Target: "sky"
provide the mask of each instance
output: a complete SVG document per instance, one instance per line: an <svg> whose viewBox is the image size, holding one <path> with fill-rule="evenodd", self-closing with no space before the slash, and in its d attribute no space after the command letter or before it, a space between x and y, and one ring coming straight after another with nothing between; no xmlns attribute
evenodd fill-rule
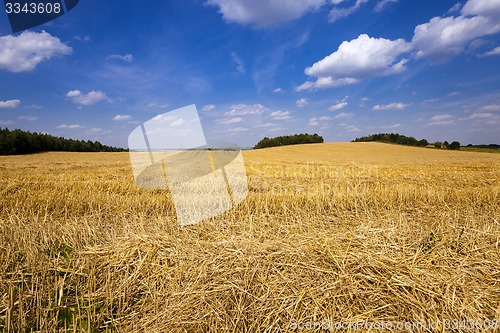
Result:
<svg viewBox="0 0 500 333"><path fill-rule="evenodd" d="M104 144L127 148L129 134L141 124L172 110L195 104L208 142L220 141L231 142L243 147L251 147L264 137L304 133L318 133L327 141L349 141L368 134L392 132L429 140L479 144L500 143L500 0L469 0L465 1L431 0L174 0L165 1L81 0L75 8L55 20L28 30L13 34L3 7L0 13L0 128L17 128L76 139L97 140Z"/></svg>

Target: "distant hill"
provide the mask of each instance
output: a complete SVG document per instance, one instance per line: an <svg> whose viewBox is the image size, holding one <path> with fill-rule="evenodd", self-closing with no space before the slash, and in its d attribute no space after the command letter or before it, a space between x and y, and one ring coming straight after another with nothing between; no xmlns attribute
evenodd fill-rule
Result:
<svg viewBox="0 0 500 333"><path fill-rule="evenodd" d="M461 146L458 141L453 141L452 143L444 142L437 141L431 144L425 139L417 140L416 138L395 133L379 133L354 139L352 142L380 142L398 144L404 145L425 147L432 144L436 148L443 148L453 150L459 150Z"/></svg>
<svg viewBox="0 0 500 333"><path fill-rule="evenodd" d="M413 146L426 146L430 143L425 139L417 140L416 138L395 133L381 133L379 134L374 134L367 136L361 137L354 140L351 142L383 142L399 144Z"/></svg>
<svg viewBox="0 0 500 333"><path fill-rule="evenodd" d="M324 138L315 133L311 135L307 133L303 134L298 134L286 136L280 136L272 138L266 137L259 142L254 146L254 149L258 149L265 148L281 146L301 144L320 143L324 143Z"/></svg>
<svg viewBox="0 0 500 333"><path fill-rule="evenodd" d="M118 152L127 151L127 149L113 147L101 144L99 141L89 141L69 139L61 137L56 137L49 134L25 131L18 129L12 130L0 128L0 155L9 155L26 154L51 151L84 152Z"/></svg>

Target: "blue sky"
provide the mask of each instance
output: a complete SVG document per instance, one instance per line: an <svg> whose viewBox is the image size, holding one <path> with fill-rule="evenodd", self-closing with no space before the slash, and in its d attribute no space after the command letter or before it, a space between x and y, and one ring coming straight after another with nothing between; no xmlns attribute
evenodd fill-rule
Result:
<svg viewBox="0 0 500 333"><path fill-rule="evenodd" d="M458 140L463 144L500 143L500 0L437 1L385 0L175 0L169 1L81 0L76 8L56 20L22 33L12 34L5 12L0 13L0 127L17 128L73 138L98 140L106 144L126 147L128 134L140 124L160 114L195 103L208 141L229 141L244 147L252 146L265 136L269 137L305 132L321 134L327 141L348 141L370 133L395 132L435 141Z"/></svg>

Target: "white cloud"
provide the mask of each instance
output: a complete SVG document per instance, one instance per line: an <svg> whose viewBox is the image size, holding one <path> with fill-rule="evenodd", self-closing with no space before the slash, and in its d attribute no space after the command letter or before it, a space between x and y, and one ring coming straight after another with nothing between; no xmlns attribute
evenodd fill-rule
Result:
<svg viewBox="0 0 500 333"><path fill-rule="evenodd" d="M86 106L88 106L92 105L101 101L108 101L109 103L110 99L106 96L106 94L101 91L91 91L87 94L83 94L80 90L70 90L66 95L67 97L71 99L74 103Z"/></svg>
<svg viewBox="0 0 500 333"><path fill-rule="evenodd" d="M201 110L205 112L208 112L213 110L217 107L213 104L208 104L204 106L203 106Z"/></svg>
<svg viewBox="0 0 500 333"><path fill-rule="evenodd" d="M174 121L170 124L170 126L175 127L183 126L186 122L184 119L178 119Z"/></svg>
<svg viewBox="0 0 500 333"><path fill-rule="evenodd" d="M14 100L0 101L0 108L6 108L11 109L16 108L20 105L21 101L18 99L16 99Z"/></svg>
<svg viewBox="0 0 500 333"><path fill-rule="evenodd" d="M33 116L21 116L17 119L22 120L31 121L35 121L39 119L39 117Z"/></svg>
<svg viewBox="0 0 500 333"><path fill-rule="evenodd" d="M317 118L312 118L310 119L309 120L308 125L311 126L319 126L319 123Z"/></svg>
<svg viewBox="0 0 500 333"><path fill-rule="evenodd" d="M445 125L450 124L454 122L454 118L452 115L446 114L444 115L436 115L430 118L429 126L430 125Z"/></svg>
<svg viewBox="0 0 500 333"><path fill-rule="evenodd" d="M31 104L24 107L27 109L39 109L43 108L43 106L35 104Z"/></svg>
<svg viewBox="0 0 500 333"><path fill-rule="evenodd" d="M132 116L130 115L123 115L119 114L115 116L112 119L112 120L117 121L128 121L132 119Z"/></svg>
<svg viewBox="0 0 500 333"><path fill-rule="evenodd" d="M340 102L336 104L331 106L329 109L331 111L335 111L340 110L347 106L349 104L346 102Z"/></svg>
<svg viewBox="0 0 500 333"><path fill-rule="evenodd" d="M361 129L354 125L350 125L345 127L345 132L350 133L354 133L361 132Z"/></svg>
<svg viewBox="0 0 500 333"><path fill-rule="evenodd" d="M15 123L14 122L10 120L6 121L0 120L0 125L5 125L3 126L7 125L11 125Z"/></svg>
<svg viewBox="0 0 500 333"><path fill-rule="evenodd" d="M57 55L67 55L72 52L72 48L64 44L57 38L44 31L38 33L29 31L25 31L17 36L8 35L0 38L0 69L2 68L12 72L17 72L30 71L36 68L37 65L44 61L48 60Z"/></svg>
<svg viewBox="0 0 500 333"><path fill-rule="evenodd" d="M497 47L481 55L481 56L485 56L483 57L489 56L500 55L500 46L498 47Z"/></svg>
<svg viewBox="0 0 500 333"><path fill-rule="evenodd" d="M330 22L334 22L342 18L344 18L352 14L358 10L360 9L363 4L368 2L368 0L356 0L355 4L349 7L343 8L335 8L330 11L329 16L329 20Z"/></svg>
<svg viewBox="0 0 500 333"><path fill-rule="evenodd" d="M228 130L229 132L238 133L245 132L249 130L246 128L240 127L236 127L238 128L233 128Z"/></svg>
<svg viewBox="0 0 500 333"><path fill-rule="evenodd" d="M450 93L447 95L450 97L452 97L460 95L460 93L455 91Z"/></svg>
<svg viewBox="0 0 500 333"><path fill-rule="evenodd" d="M166 108L170 105L168 103L160 104L153 102L151 102L147 104L147 107L150 108L159 108L164 109L162 108Z"/></svg>
<svg viewBox="0 0 500 333"><path fill-rule="evenodd" d="M276 88L272 91L275 93L284 93L284 90L282 88L278 87L279 88Z"/></svg>
<svg viewBox="0 0 500 333"><path fill-rule="evenodd" d="M406 109L409 105L404 103L403 103L396 102L392 103L384 105L375 105L373 108L373 110L402 110Z"/></svg>
<svg viewBox="0 0 500 333"><path fill-rule="evenodd" d="M275 127L276 125L276 124L268 122L269 123L259 124L258 124L254 126L258 128L265 127Z"/></svg>
<svg viewBox="0 0 500 333"><path fill-rule="evenodd" d="M271 117L276 120L285 120L290 118L290 112L288 111L276 111L271 113Z"/></svg>
<svg viewBox="0 0 500 333"><path fill-rule="evenodd" d="M484 106L480 109L487 111L500 111L500 104L492 104Z"/></svg>
<svg viewBox="0 0 500 333"><path fill-rule="evenodd" d="M319 120L326 121L332 120L336 119L333 117L327 116L323 116L319 118Z"/></svg>
<svg viewBox="0 0 500 333"><path fill-rule="evenodd" d="M298 91L316 88L325 88L346 85L356 83L365 78L390 75L399 73L405 70L406 59L398 59L402 54L409 51L411 46L402 39L394 40L394 41L382 38L373 38L363 33L356 39L349 41L344 41L335 52L305 69L305 74L318 79L314 82L308 81L295 89Z"/></svg>
<svg viewBox="0 0 500 333"><path fill-rule="evenodd" d="M306 98L302 98L296 101L296 106L300 108L301 108L307 105L308 104L308 100Z"/></svg>
<svg viewBox="0 0 500 333"><path fill-rule="evenodd" d="M225 124L233 124L238 123L243 121L243 118L239 117L233 117L235 118L231 118L224 120L223 120L218 123Z"/></svg>
<svg viewBox="0 0 500 333"><path fill-rule="evenodd" d="M349 119L353 117L355 115L351 113L339 113L339 114L333 117L333 119Z"/></svg>
<svg viewBox="0 0 500 333"><path fill-rule="evenodd" d="M245 72L245 66L243 60L239 57L238 57L236 53L232 52L231 55L231 60L235 63L237 71L242 74L246 73Z"/></svg>
<svg viewBox="0 0 500 333"><path fill-rule="evenodd" d="M473 113L467 117L463 118L459 118L459 120L485 120L496 119L500 119L500 116L497 115L490 112L475 112L477 113Z"/></svg>
<svg viewBox="0 0 500 333"><path fill-rule="evenodd" d="M225 115L230 116L234 116L253 115L259 115L268 110L267 108L260 104L249 105L243 104L237 104L231 106L231 110L225 113Z"/></svg>
<svg viewBox="0 0 500 333"><path fill-rule="evenodd" d="M391 129L401 128L402 126L402 125L398 123L399 124L387 125L389 126L384 126L384 128Z"/></svg>
<svg viewBox="0 0 500 333"><path fill-rule="evenodd" d="M482 16L466 17L462 15L457 17L434 17L427 23L419 25L415 28L412 44L417 51L416 57L420 58L429 56L439 60L446 60L462 52L467 43L478 37L494 34L500 31L500 23L492 19Z"/></svg>
<svg viewBox="0 0 500 333"><path fill-rule="evenodd" d="M398 0L379 0L376 5L375 7L375 11L377 12L381 12L385 7L391 3L396 3L400 1Z"/></svg>
<svg viewBox="0 0 500 333"><path fill-rule="evenodd" d="M66 124L62 124L58 126L57 127L57 128L62 129L82 129L86 127L81 125L76 124L72 124L70 125Z"/></svg>
<svg viewBox="0 0 500 333"><path fill-rule="evenodd" d="M456 3L455 5L451 7L448 11L448 13L452 13L460 11L460 10L462 7L462 3Z"/></svg>
<svg viewBox="0 0 500 333"><path fill-rule="evenodd" d="M234 0L208 0L206 4L217 6L225 21L229 22L233 22L244 25L253 25L259 27L266 27L282 23L296 19L300 17L309 11L317 9L326 2L323 0Z"/></svg>
<svg viewBox="0 0 500 333"><path fill-rule="evenodd" d="M498 18L500 17L500 1L496 0L468 0L461 10L462 15L478 15L487 17Z"/></svg>
<svg viewBox="0 0 500 333"><path fill-rule="evenodd" d="M347 95L343 100L335 102L337 103L333 105L328 109L331 111L337 111L342 109L346 107L348 105L347 101L348 97Z"/></svg>
<svg viewBox="0 0 500 333"><path fill-rule="evenodd" d="M133 55L131 54L120 55L118 54L113 54L109 56L106 58L111 59L115 59L122 60L128 62L132 62L134 59Z"/></svg>

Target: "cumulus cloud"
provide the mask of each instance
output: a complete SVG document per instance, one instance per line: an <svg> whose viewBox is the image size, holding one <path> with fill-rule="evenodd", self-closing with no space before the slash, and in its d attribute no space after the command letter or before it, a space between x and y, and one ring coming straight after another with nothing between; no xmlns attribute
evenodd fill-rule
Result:
<svg viewBox="0 0 500 333"><path fill-rule="evenodd" d="M415 28L412 44L417 51L417 58L429 56L439 60L446 60L462 52L469 43L477 38L493 34L500 32L500 1L496 0L468 0L462 8L458 17L434 17L427 23L419 25ZM459 7L453 6L455 12Z"/></svg>
<svg viewBox="0 0 500 333"><path fill-rule="evenodd" d="M453 123L455 118L451 115L447 114L443 115L436 115L430 118L429 125L445 125Z"/></svg>
<svg viewBox="0 0 500 333"><path fill-rule="evenodd" d="M300 108L306 106L308 104L308 100L306 98L302 98L296 101L296 106Z"/></svg>
<svg viewBox="0 0 500 333"><path fill-rule="evenodd" d="M11 109L16 108L20 105L21 101L18 99L16 99L14 100L0 101L0 109L2 108Z"/></svg>
<svg viewBox="0 0 500 333"><path fill-rule="evenodd" d="M403 103L396 102L392 103L384 105L375 105L373 108L373 110L402 110L406 109L409 105L404 103Z"/></svg>
<svg viewBox="0 0 500 333"><path fill-rule="evenodd" d="M462 15L479 15L487 17L496 18L500 18L500 2L497 0L468 0L463 7L461 11Z"/></svg>
<svg viewBox="0 0 500 333"><path fill-rule="evenodd" d="M321 88L334 87L356 83L362 79L371 77L392 75L404 71L407 59L400 59L400 56L411 49L410 45L402 39L392 40L381 38L372 38L365 34L361 34L358 38L350 41L344 41L335 52L305 69L305 72L308 76L317 78L315 82L309 81L296 88L297 91Z"/></svg>
<svg viewBox="0 0 500 333"><path fill-rule="evenodd" d="M276 120L285 120L290 118L290 112L288 111L276 111L271 113L271 117Z"/></svg>
<svg viewBox="0 0 500 333"><path fill-rule="evenodd" d="M37 65L44 61L48 60L55 56L62 55L67 55L72 52L72 48L63 43L57 38L44 31L39 33L35 32L25 31L17 36L8 35L0 38L0 68L13 72L17 72L30 71L35 69Z"/></svg>
<svg viewBox="0 0 500 333"><path fill-rule="evenodd" d="M246 104L237 104L230 106L231 110L225 113L226 116L234 116L255 115L259 115L266 111L268 111L268 109L261 104L248 105Z"/></svg>
<svg viewBox="0 0 500 333"><path fill-rule="evenodd" d="M62 124L56 127L59 129L82 129L86 127L81 125L76 124L72 124L70 125L66 124Z"/></svg>
<svg viewBox="0 0 500 333"><path fill-rule="evenodd" d="M80 90L70 90L66 95L66 97L70 98L74 103L86 106L89 106L97 103L101 101L110 101L110 100L106 95L106 94L101 91L91 91L87 94L83 94Z"/></svg>
<svg viewBox="0 0 500 333"><path fill-rule="evenodd" d="M112 119L112 120L117 121L128 121L132 119L132 116L130 115L123 115L119 114L115 116Z"/></svg>
<svg viewBox="0 0 500 333"><path fill-rule="evenodd" d="M500 31L500 23L492 19L481 16L468 17L462 16L456 17L434 17L427 23L419 25L415 28L412 44L417 51L416 58L428 57L432 57L438 60L446 60L462 52L468 42L479 37L496 33Z"/></svg>
<svg viewBox="0 0 500 333"><path fill-rule="evenodd" d="M134 58L132 54L119 55L121 54L113 54L109 56L106 58L111 59L115 59L122 60L127 62L131 62L135 59Z"/></svg>
<svg viewBox="0 0 500 333"><path fill-rule="evenodd" d="M219 12L223 15L223 19L228 22L232 22L244 25L252 25L258 27L267 27L278 24L297 19L309 11L317 9L326 2L323 0L233 0L208 0L207 4L215 6L219 8Z"/></svg>
<svg viewBox="0 0 500 333"><path fill-rule="evenodd" d="M344 41L335 52L305 69L305 72L311 79L296 87L296 91L312 90L324 88L333 88L357 83L366 78L385 76L401 73L405 70L410 51L416 59L430 57L438 61L444 61L464 51L468 44L470 48L477 43L479 37L500 33L500 0L468 0L463 7L459 16L435 17L428 22L415 26L412 42L407 42L403 39L390 40L383 38L374 38L364 34L350 41ZM333 11L334 20L362 5L363 1L357 0L353 6L340 11ZM380 0L377 4L375 9L381 9L394 0ZM498 55L500 50L496 48L482 55L484 56ZM460 6L454 6L453 12L460 10ZM336 4L344 1L332 2Z"/></svg>

